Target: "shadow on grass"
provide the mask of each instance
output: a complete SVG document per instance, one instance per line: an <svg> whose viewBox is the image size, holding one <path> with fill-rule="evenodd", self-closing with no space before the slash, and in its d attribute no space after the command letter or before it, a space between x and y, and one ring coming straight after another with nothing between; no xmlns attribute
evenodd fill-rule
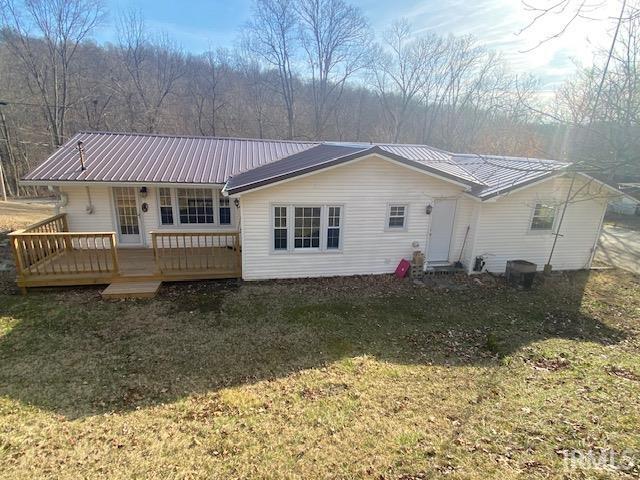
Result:
<svg viewBox="0 0 640 480"><path fill-rule="evenodd" d="M463 290L431 290L407 284L393 292L370 281L360 287L359 280L337 280L337 288L331 280L256 284L234 287L229 284L210 282L164 287L159 298L149 301L108 303L100 300L97 289L35 291L24 297L10 295L0 296L6 318L0 322L0 395L73 418L170 402L188 395L285 376L298 371L344 360L346 369L351 356L368 355L391 363L496 367L496 357L508 355L533 342L553 337L610 344L623 339L623 333L579 312L588 273L579 273L526 292L500 287L465 286Z"/></svg>

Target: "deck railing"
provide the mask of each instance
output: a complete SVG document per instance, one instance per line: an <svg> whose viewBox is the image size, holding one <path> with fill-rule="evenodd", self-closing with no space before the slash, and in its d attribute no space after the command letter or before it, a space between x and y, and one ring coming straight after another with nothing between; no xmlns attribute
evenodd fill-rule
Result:
<svg viewBox="0 0 640 480"><path fill-rule="evenodd" d="M9 234L11 244L16 262L16 268L19 282L26 277L37 276L50 276L76 274L116 274L119 270L115 234L111 232L68 232L66 214L60 214Z"/></svg>
<svg viewBox="0 0 640 480"><path fill-rule="evenodd" d="M151 232L156 268L160 274L177 274L187 272L193 272L240 275L241 267L240 233L234 232Z"/></svg>

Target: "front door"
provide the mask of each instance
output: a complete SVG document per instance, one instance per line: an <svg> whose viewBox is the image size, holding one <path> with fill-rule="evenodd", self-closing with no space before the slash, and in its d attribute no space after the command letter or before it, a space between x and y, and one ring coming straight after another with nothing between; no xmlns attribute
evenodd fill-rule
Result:
<svg viewBox="0 0 640 480"><path fill-rule="evenodd" d="M449 263L449 257L454 221L456 206L456 199L435 199L431 217L430 236L428 244L427 262L431 264L436 263Z"/></svg>
<svg viewBox="0 0 640 480"><path fill-rule="evenodd" d="M137 191L135 187L113 187L116 218L119 242L122 244L137 245L141 244L141 231L138 204Z"/></svg>

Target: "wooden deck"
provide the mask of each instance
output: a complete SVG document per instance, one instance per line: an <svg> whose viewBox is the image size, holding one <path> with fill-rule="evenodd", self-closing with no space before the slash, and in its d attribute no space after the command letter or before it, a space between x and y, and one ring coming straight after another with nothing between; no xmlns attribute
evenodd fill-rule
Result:
<svg viewBox="0 0 640 480"><path fill-rule="evenodd" d="M225 233L205 231L151 232L154 248L122 248L118 246L115 232L67 232L66 214L61 214L17 232L10 233L11 243L16 261L17 283L24 291L27 287L122 283L129 282L175 281L207 279L237 278L241 276L241 252L238 232Z"/></svg>

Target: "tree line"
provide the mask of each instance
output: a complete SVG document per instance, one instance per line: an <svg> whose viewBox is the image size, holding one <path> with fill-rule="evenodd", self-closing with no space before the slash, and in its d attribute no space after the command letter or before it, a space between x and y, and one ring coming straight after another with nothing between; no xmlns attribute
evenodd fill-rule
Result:
<svg viewBox="0 0 640 480"><path fill-rule="evenodd" d="M2 9L0 37L0 100L8 104L0 107L0 150L11 193L19 193L18 178L79 130L121 131L263 138L428 144L454 151L537 156L569 157L601 151L605 156L613 141L626 170L637 150L630 134L637 126L638 101L635 51L640 47L635 20L627 22L613 67L607 70L607 83L597 112L586 113L598 89L598 65L581 72L558 91L555 101L545 105L538 94L539 84L534 77L511 74L505 60L470 36L461 37L414 33L408 21L396 22L383 32L374 32L362 11L343 0L255 0L250 17L232 48L213 48L199 55L186 52L168 35L151 31L139 13L131 12L117 18L117 42L101 45L92 40L92 33L106 18L100 0L0 0ZM608 139L580 152L585 142L558 142L558 132L577 132L587 116L598 117L589 121L589 129L601 131ZM586 134L572 133L571 137L595 138ZM625 138L624 150L614 138Z"/></svg>

